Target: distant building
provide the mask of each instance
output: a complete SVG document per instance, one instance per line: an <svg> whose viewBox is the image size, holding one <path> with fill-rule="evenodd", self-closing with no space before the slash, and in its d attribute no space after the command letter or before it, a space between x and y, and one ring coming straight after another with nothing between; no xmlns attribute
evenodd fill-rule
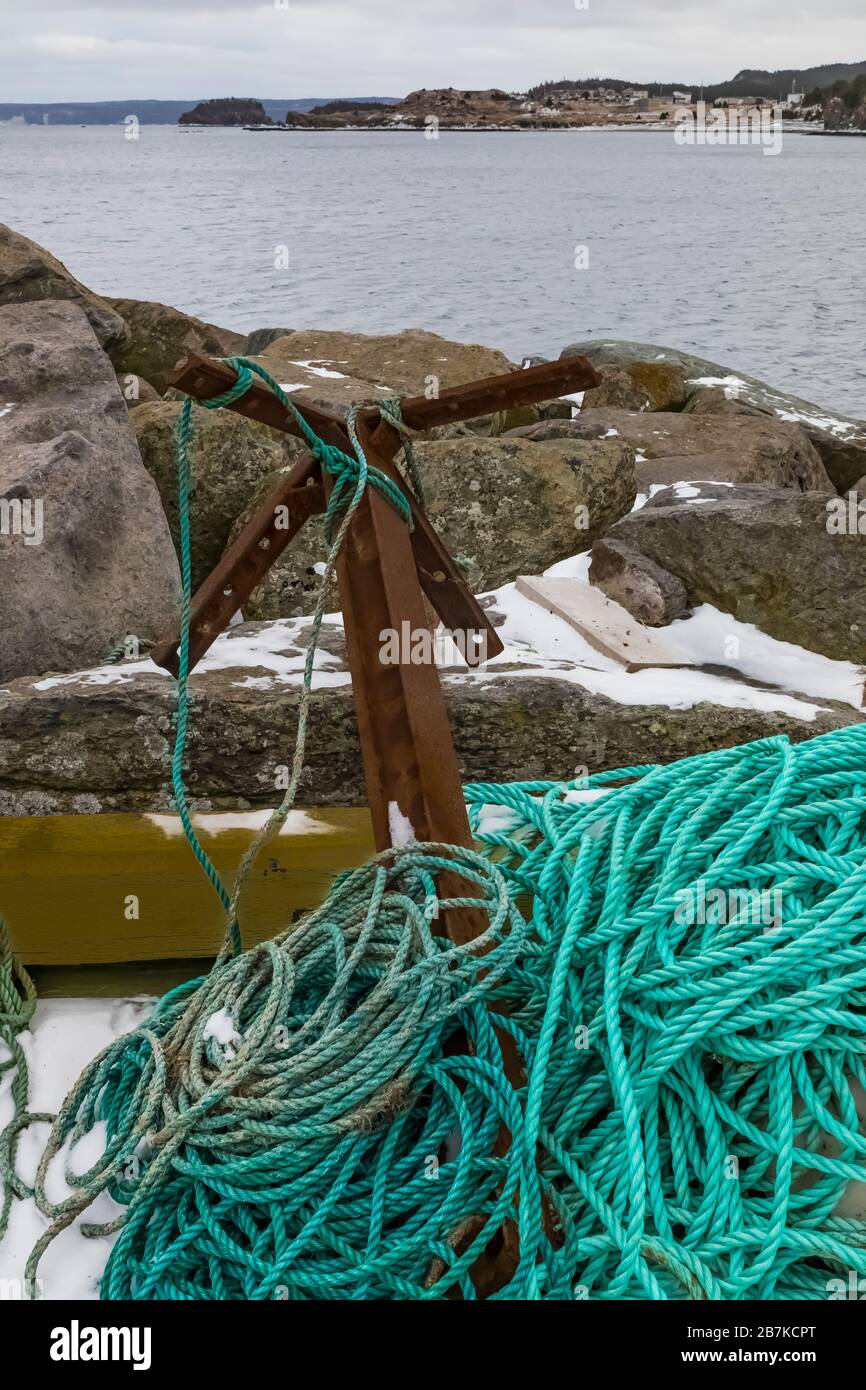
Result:
<svg viewBox="0 0 866 1390"><path fill-rule="evenodd" d="M674 104L691 104L691 92L673 90L672 97Z"/></svg>
<svg viewBox="0 0 866 1390"><path fill-rule="evenodd" d="M805 93L797 91L797 84L795 79L793 85L793 91L787 97L785 104L789 107L796 107L800 106L804 103Z"/></svg>

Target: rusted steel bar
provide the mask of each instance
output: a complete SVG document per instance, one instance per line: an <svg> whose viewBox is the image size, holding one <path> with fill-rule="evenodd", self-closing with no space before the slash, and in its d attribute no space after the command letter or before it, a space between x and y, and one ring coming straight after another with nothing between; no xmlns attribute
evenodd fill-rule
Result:
<svg viewBox="0 0 866 1390"><path fill-rule="evenodd" d="M376 490L368 489L350 526L338 564L338 580L363 758L368 801L378 850L392 846L395 825L409 825L417 841L437 841L468 846L472 843L460 776L438 672L433 661L412 663L410 650L401 652L397 664L386 661L385 634L427 631L427 617L408 530L398 514ZM444 913L440 927L455 941L473 940L486 926L485 914L469 909ZM372 446L370 424L361 421L358 435L370 464L380 467L388 457ZM443 881L440 888L444 895L469 896L468 885Z"/></svg>
<svg viewBox="0 0 866 1390"><path fill-rule="evenodd" d="M309 457L299 461L275 488L247 524L196 593L191 606L189 657L189 670L194 669L216 639L229 625L232 617L247 601L272 565L310 517L325 512L325 498L317 463ZM150 653L153 661L176 676L178 671L179 636L175 633L157 644Z"/></svg>
<svg viewBox="0 0 866 1390"><path fill-rule="evenodd" d="M467 586L463 574L416 499L406 492L413 515L412 544L423 589L439 618L449 631L467 636L462 646L468 665L476 665L499 654L503 649L502 642L487 615ZM225 363L193 354L173 378L179 388L200 399L209 399L225 391L236 379L236 372ZM268 388L256 385L229 409L285 432L300 435L300 428ZM348 452L350 446L341 417L324 413L305 404L298 407L323 440ZM401 473L394 461L395 449L384 451L379 466L392 480L405 487ZM392 443L398 438L389 425L382 425L383 437ZM263 524L264 507L251 521ZM378 413L370 411L370 421L379 423ZM479 637L477 649L472 646L470 634ZM211 641L219 634L214 631Z"/></svg>
<svg viewBox="0 0 866 1390"><path fill-rule="evenodd" d="M407 397L401 402L404 421L410 428L421 431L446 423L465 421L497 411L584 391L600 384L600 377L585 357L574 356L523 370L510 372L456 387L443 389L434 399L423 396ZM171 385L200 399L208 399L221 394L237 380L237 373L225 362L193 353L168 378ZM241 399L228 408L296 435L303 434L295 421L286 422L284 410L267 386L256 382ZM340 426L342 417L339 411L292 397L293 403L319 436L331 444L339 441L327 432ZM373 405L363 409L362 416L378 421L378 413Z"/></svg>
<svg viewBox="0 0 866 1390"><path fill-rule="evenodd" d="M424 396L404 398L401 403L403 420L412 429L425 430L444 424L468 420L521 405L531 404L587 390L600 384L601 379L587 358L576 356L442 390L436 398L428 399Z"/></svg>

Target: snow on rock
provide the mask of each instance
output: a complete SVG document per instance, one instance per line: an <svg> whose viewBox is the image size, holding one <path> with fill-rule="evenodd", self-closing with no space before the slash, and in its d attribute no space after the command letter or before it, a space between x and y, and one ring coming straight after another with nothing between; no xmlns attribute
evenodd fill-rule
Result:
<svg viewBox="0 0 866 1390"><path fill-rule="evenodd" d="M595 649L568 624L517 592L512 582L484 596L486 604L502 618L497 628L506 650L476 668L468 669L444 629L437 631L436 658L446 681L489 684L505 674L511 680L529 676L569 681L624 705L653 704L684 710L704 701L724 707L783 713L813 723L821 707L813 701L836 700L860 709L863 695L863 674L850 662L835 661L770 637L707 604L666 630L683 657L684 670L654 668L630 673ZM282 685L299 686L303 676L311 619L299 617L233 627L219 637L195 671L194 681L213 672L230 671L237 687L266 690ZM130 682L144 676L172 679L147 658L34 681L37 691L70 684L103 685ZM352 681L342 647L342 615L326 614L321 635L334 652L319 647L314 661L313 689L347 687ZM582 552L552 566L544 573L551 577L572 577L588 583L591 554ZM673 489L693 505L701 500L693 483L682 481ZM653 485L633 503L636 510L663 489L663 485ZM284 833L307 833L311 828L289 822ZM697 667L729 668L729 675ZM766 685L761 690L746 681Z"/></svg>

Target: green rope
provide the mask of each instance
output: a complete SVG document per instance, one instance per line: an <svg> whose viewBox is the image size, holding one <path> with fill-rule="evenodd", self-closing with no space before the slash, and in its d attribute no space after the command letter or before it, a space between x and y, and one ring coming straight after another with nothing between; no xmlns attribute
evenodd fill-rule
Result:
<svg viewBox="0 0 866 1390"><path fill-rule="evenodd" d="M422 508L426 507L425 491L420 468L414 450L414 440L416 432L405 424L402 413L402 402L398 397L376 401L377 409L384 420L394 428L402 436L403 454L412 489Z"/></svg>
<svg viewBox="0 0 866 1390"><path fill-rule="evenodd" d="M318 591L304 667L295 747L288 787L281 804L270 816L241 859L231 893L198 839L189 811L184 778L184 767L190 707L189 676L189 637L192 588L190 514L190 452L193 424L192 399L185 400L177 430L177 468L182 590L175 746L172 763L172 783L176 807L191 849L219 897L228 918L225 951L237 956L242 947L237 907L247 876L262 847L277 833L292 809L303 768L315 657L326 604L342 545L353 516L368 485L376 487L408 525L412 525L411 510L404 494L382 470L369 467L356 430L359 407L352 408L347 415L347 429L354 452L354 458L321 440L272 376L258 364L242 357L226 359L237 373L236 382L224 393L201 403L207 410L229 407L249 390L257 376L264 381L296 420L314 456L335 480L324 518L325 532L330 544L329 558Z"/></svg>
<svg viewBox="0 0 866 1390"><path fill-rule="evenodd" d="M521 1259L497 1298L823 1299L833 1278L866 1277L866 1223L843 1205L849 1183L866 1181L866 1141L856 1107L866 1081L866 778L862 725L792 747L782 736L661 767L620 769L574 784L482 785L466 789L473 827L484 854L423 845L392 852L338 880L327 902L303 922L221 966L193 990L166 996L147 1025L113 1044L87 1070L61 1111L36 1180L37 1201L55 1224L33 1253L30 1278L45 1244L105 1189L124 1206L125 1215L101 1285L105 1298L473 1298L470 1270L508 1214L517 1228ZM431 935L439 904L432 875L440 867L461 876L489 917L483 957ZM87 1173L66 1172L76 1195L53 1205L44 1187L55 1157L102 1121L107 1129L106 1154ZM716 906L711 891L780 894L778 924L757 926L750 911ZM515 1088L504 1072L493 1026L508 1030L525 1065L527 1083ZM684 894L713 905L697 924L677 920ZM239 1038L233 1049L215 1042L213 1015L230 1020ZM513 1137L504 1155L495 1146L502 1124ZM133 1154L141 1161L137 1178L123 1176Z"/></svg>
<svg viewBox="0 0 866 1390"><path fill-rule="evenodd" d="M29 1077L27 1058L21 1042L21 1034L30 1028L37 1002L35 987L27 971L14 955L7 923L0 917L0 1041L8 1055L0 1058L0 1081L7 1074L9 1078L8 1090L13 1108L13 1117L0 1134L0 1187L3 1193L0 1208L0 1241L7 1231L13 1198L33 1197L33 1189L22 1181L16 1170L16 1155L21 1132L34 1121L51 1121L54 1116L30 1113L28 1109Z"/></svg>
<svg viewBox="0 0 866 1390"><path fill-rule="evenodd" d="M131 634L116 642L109 650L103 659L103 665L111 665L144 657L154 646L153 640L146 638L140 638Z"/></svg>
<svg viewBox="0 0 866 1390"><path fill-rule="evenodd" d="M506 1221L516 1229L519 1254L491 1295L499 1299L825 1299L834 1279L866 1276L866 1221L850 1185L866 1182L866 1137L858 1110L866 1088L866 728L861 724L794 746L781 736L659 767L625 768L569 783L489 784L465 789L478 853L450 846L413 844L339 877L323 907L274 938L237 955L226 949L209 976L165 995L146 1024L111 1044L83 1073L55 1121L34 1183L35 1200L52 1225L33 1250L26 1273L32 1282L47 1244L106 1190L124 1209L111 1227L83 1226L88 1234L118 1233L100 1285L107 1299L433 1299L478 1296L473 1272ZM442 908L469 903L487 916L481 940L458 948L433 932ZM75 1171L74 1146L100 1124L105 1152L86 1172ZM63 1164L73 1195L54 1203L46 1190L55 1164ZM496 1029L509 1033L525 1076L505 1071ZM355 439L357 470L341 533L369 478ZM436 884L445 873L463 895L440 901ZM302 707L292 783L296 787L307 714ZM243 867L227 908L233 922Z"/></svg>

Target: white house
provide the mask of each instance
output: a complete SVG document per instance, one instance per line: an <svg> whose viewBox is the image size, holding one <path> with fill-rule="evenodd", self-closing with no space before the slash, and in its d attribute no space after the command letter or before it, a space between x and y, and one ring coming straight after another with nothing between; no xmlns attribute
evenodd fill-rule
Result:
<svg viewBox="0 0 866 1390"><path fill-rule="evenodd" d="M691 104L691 92L688 92L673 90L672 97L674 104Z"/></svg>

